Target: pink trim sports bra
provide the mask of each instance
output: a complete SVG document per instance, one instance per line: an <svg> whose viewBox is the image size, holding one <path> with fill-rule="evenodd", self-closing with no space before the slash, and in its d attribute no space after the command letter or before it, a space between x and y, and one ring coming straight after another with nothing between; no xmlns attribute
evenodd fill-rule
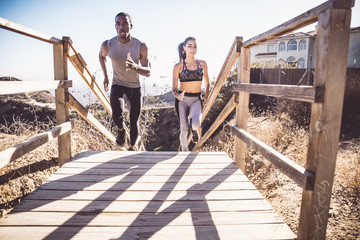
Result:
<svg viewBox="0 0 360 240"><path fill-rule="evenodd" d="M196 70L188 70L186 67L185 61L183 61L183 69L181 73L179 75L180 82L185 82L198 81L202 81L203 75L203 69L201 66L199 61L197 60L196 60L198 67Z"/></svg>

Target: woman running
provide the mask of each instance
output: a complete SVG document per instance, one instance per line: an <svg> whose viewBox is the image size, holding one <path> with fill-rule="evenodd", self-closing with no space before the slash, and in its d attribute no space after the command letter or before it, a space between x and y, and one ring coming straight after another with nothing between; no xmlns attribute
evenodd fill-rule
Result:
<svg viewBox="0 0 360 240"><path fill-rule="evenodd" d="M201 98L207 103L209 91L209 83L208 70L206 62L195 58L197 51L196 39L193 37L187 37L184 42L179 44L178 48L179 54L179 62L174 66L173 73L173 93L176 99L175 104L180 123L180 142L182 151L188 151L188 143L187 139L189 126L189 117L191 120L191 128L196 131L199 137L199 131L201 127ZM205 93L203 97L201 91L202 82L203 78L205 83ZM180 81L180 87L178 86Z"/></svg>

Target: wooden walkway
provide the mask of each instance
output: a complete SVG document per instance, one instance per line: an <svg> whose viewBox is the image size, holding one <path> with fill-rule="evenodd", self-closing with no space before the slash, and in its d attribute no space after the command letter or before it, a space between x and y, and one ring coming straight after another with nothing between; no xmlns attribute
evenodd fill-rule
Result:
<svg viewBox="0 0 360 240"><path fill-rule="evenodd" d="M164 239L177 240L202 239L206 240L217 239L294 239L295 235L279 217L254 186L225 153L213 152L115 152L87 151L79 154L71 161L64 165L42 185L19 204L4 218L0 220L0 239L125 239Z"/></svg>

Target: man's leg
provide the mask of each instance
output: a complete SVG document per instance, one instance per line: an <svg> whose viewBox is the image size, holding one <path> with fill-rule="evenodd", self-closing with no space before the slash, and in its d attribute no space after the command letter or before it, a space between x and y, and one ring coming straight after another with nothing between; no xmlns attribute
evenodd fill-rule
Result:
<svg viewBox="0 0 360 240"><path fill-rule="evenodd" d="M130 112L130 148L131 150L134 146L138 137L139 129L138 122L142 107L142 103L141 88L128 88L126 92L130 105L129 114Z"/></svg>
<svg viewBox="0 0 360 240"><path fill-rule="evenodd" d="M122 86L114 85L112 85L111 89L110 98L110 102L112 110L112 118L114 122L118 129L118 135L116 141L117 144L122 147L125 143L125 131L123 127L123 112L122 105L119 98L120 98L124 95L124 90Z"/></svg>

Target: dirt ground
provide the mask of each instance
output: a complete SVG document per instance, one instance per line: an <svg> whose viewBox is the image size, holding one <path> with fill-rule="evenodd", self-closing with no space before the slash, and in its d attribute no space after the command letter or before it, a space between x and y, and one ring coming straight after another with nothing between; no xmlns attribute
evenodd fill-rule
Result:
<svg viewBox="0 0 360 240"><path fill-rule="evenodd" d="M52 141L0 169L0 214L3 216L25 197L39 186L53 173L58 169L57 162L57 141ZM302 192L300 188L256 153L248 151L247 176L295 233L297 231ZM0 134L0 151L22 142L43 129L20 129L28 126L35 120L41 128L50 128L55 112L48 106L32 105L36 97L22 96L27 105L15 105L7 99L0 101L0 109L8 111L2 111L2 116ZM348 188L343 176L347 171L341 168L342 161L337 169L329 215L329 221L327 231L327 239L360 239L360 193L355 192ZM113 146L92 128L78 120L72 135L75 140L72 147L73 155L85 149L94 150L113 150ZM355 158L355 168L359 168L360 140L356 140L340 144L339 155L343 159ZM233 138L221 131L212 141L207 144L212 146L207 148L210 151L226 151L232 156ZM251 119L252 124L257 124L272 130L269 121L263 118ZM171 128L176 136L176 124L167 118L166 126L158 127L158 130ZM11 120L10 115L17 113L22 115L21 119L12 118L17 124L10 125ZM160 132L152 134L163 138L164 134ZM303 154L293 149L288 152L295 154ZM89 130L94 137L89 139ZM26 117L28 125L23 124ZM156 117L161 118L159 111ZM156 122L157 126L162 123Z"/></svg>

